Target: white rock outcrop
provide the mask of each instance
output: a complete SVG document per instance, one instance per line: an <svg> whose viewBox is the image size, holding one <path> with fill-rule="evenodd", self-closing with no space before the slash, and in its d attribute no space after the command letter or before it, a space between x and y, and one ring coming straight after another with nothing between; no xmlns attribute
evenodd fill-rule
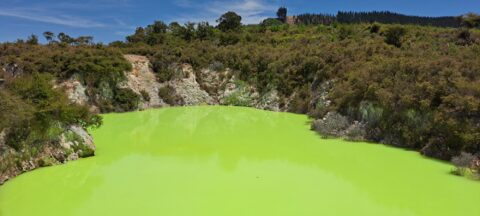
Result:
<svg viewBox="0 0 480 216"><path fill-rule="evenodd" d="M126 72L127 81L121 84L121 87L128 88L140 95L142 94L142 91L147 93L150 99L149 101L143 101L143 104L140 105L140 109L145 109L158 107L162 107L166 105L163 101L159 96L159 89L161 86L161 84L157 82L156 76L151 68L150 62L148 58L144 56L134 55L127 55L123 56L132 64L132 71Z"/></svg>
<svg viewBox="0 0 480 216"><path fill-rule="evenodd" d="M193 69L190 65L184 63L181 67L181 72L180 77L174 79L167 83L174 88L177 95L183 99L183 105L189 106L196 105L211 105L216 104L214 100L206 91L202 89L200 85L197 81L197 79Z"/></svg>

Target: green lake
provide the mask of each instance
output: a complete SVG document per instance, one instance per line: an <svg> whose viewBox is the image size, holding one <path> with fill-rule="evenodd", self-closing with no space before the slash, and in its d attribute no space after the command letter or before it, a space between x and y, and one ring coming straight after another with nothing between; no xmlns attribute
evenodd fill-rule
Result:
<svg viewBox="0 0 480 216"><path fill-rule="evenodd" d="M96 156L59 166L39 169L22 175L0 187L0 216L199 216L318 216L322 215L329 216L480 216L480 183L450 174L452 166L446 163L424 158L415 152L373 144L346 141L335 139L323 139L310 129L309 119L303 115L256 110L248 108L206 106L157 109L132 113L104 115L104 124L100 129L92 130L97 148Z"/></svg>

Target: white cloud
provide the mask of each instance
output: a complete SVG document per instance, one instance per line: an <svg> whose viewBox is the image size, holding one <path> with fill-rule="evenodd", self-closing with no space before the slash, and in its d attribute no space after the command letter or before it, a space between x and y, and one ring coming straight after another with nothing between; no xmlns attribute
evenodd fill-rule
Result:
<svg viewBox="0 0 480 216"><path fill-rule="evenodd" d="M102 27L106 26L102 23L80 17L76 17L68 15L50 15L51 12L35 9L30 9L16 8L14 9L0 8L0 16L12 17L41 22L61 25L73 27L87 28L98 27Z"/></svg>
<svg viewBox="0 0 480 216"><path fill-rule="evenodd" d="M190 21L194 22L203 21L207 21L211 23L215 23L215 20L224 13L228 11L233 11L239 14L242 18L242 23L247 24L254 24L258 23L269 16L266 14L274 14L277 7L264 0L217 0L208 2L196 3L190 0L176 0L175 2L177 6L188 8L192 8L198 10L199 12L192 14L185 14L176 19L182 22Z"/></svg>

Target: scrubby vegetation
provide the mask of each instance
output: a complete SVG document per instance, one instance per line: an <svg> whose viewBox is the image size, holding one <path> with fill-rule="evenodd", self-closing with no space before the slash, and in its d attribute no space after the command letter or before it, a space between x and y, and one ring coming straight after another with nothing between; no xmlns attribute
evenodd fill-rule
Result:
<svg viewBox="0 0 480 216"><path fill-rule="evenodd" d="M99 45L87 44L87 42L80 42L64 34L59 34L59 41L53 39L50 32L46 32L49 45L41 45L37 43L37 38L30 36L27 42L20 40L15 43L6 43L0 44L0 73L3 81L0 85L0 133L5 136L0 138L0 158L2 165L0 169L0 177L7 171L13 176L17 171L15 167L26 169L22 163L43 154L46 148L63 149L59 144L61 135L68 132L70 126L75 125L84 128L101 126L101 116L91 112L89 105L78 105L68 99L64 88L57 83L75 78L88 88L84 93L88 95L92 103L104 111L118 110L114 107L122 107L133 102L129 99L121 101L113 100L119 98L118 91L112 91L124 77L124 71L130 69L130 65L122 56L120 51ZM39 162L31 162L28 167L34 168L34 163L44 166L51 163L52 158L41 158ZM80 156L94 155L90 152L82 151ZM84 143L73 147L86 148ZM123 110L133 110L137 108L129 107ZM114 93L107 96L108 91ZM1 183L5 179L0 179ZM60 161L65 159L56 159Z"/></svg>
<svg viewBox="0 0 480 216"><path fill-rule="evenodd" d="M480 179L480 157L469 153L462 152L461 155L457 156L452 159L452 163L457 167L452 171L453 174L461 176L466 176L475 179Z"/></svg>
<svg viewBox="0 0 480 216"><path fill-rule="evenodd" d="M53 88L52 83L52 75L48 74L32 73L34 74L24 75L13 80L7 81L0 91L0 133L3 133L2 141L0 141L0 175L15 167L22 167L21 162L30 160L41 154L46 145L55 146L60 149L59 142L60 136L65 132L70 125L77 125L83 127L98 127L101 123L101 117L91 113L87 107L74 104L71 103L62 90ZM46 165L45 160L51 160L51 158L44 158L38 163L42 166ZM15 154L10 154L11 150L15 151Z"/></svg>
<svg viewBox="0 0 480 216"><path fill-rule="evenodd" d="M13 43L0 44L0 62L2 66L8 70L5 76L16 77L29 76L36 73L43 74L48 74L58 81L70 79L74 76L78 78L87 88L86 94L92 99L93 103L97 106L104 112L117 110L119 106L123 106L120 101L112 101L112 98L119 98L115 94L120 91L115 90L118 83L126 79L124 72L131 69L131 65L125 60L119 50L114 49L100 45L71 45L71 43L54 41L47 45L30 44L20 41Z"/></svg>
<svg viewBox="0 0 480 216"><path fill-rule="evenodd" d="M239 30L225 32L212 28L212 35L207 38L188 41L173 35L169 29L165 30L164 37L168 39L160 43L148 45L148 41L122 43L120 47L124 52L142 54L150 57L154 65L162 65L156 71L163 80L168 79L174 71L169 69L172 64L189 63L196 69L208 68L214 61L234 70L239 78L264 93L273 89L278 91L283 101L289 101L287 110L321 116L331 111L337 112L351 119L366 122L369 140L379 141L404 147L421 150L427 155L447 160L463 151L473 153L480 152L479 110L480 98L480 54L480 32L476 29L463 29L428 27L409 25L363 24L301 25L281 25L271 20L261 25L243 27ZM332 101L331 106L323 107L317 103L320 83L333 80L333 87L327 97ZM236 39L228 43L224 42L225 35ZM468 31L468 37L461 34ZM466 37L470 43L464 43Z"/></svg>
<svg viewBox="0 0 480 216"><path fill-rule="evenodd" d="M7 83L0 93L0 101L2 105L0 109L0 117L2 121L0 125L0 131L6 130L5 144L17 150L22 150L25 146L50 140L56 136L57 129L61 128L62 125L79 125L84 127L97 126L101 125L101 118L97 115L91 114L87 107L72 104L63 93L60 89L54 89L51 83L53 77L49 74L44 74L34 73L34 74L23 76Z"/></svg>
<svg viewBox="0 0 480 216"><path fill-rule="evenodd" d="M337 23L327 16L322 18L323 25L284 25L286 14L279 12L279 18L267 20L260 25L240 26L241 17L230 11L218 20L219 24L216 28L207 23L168 24L158 21L144 28L140 27L124 41L116 41L107 46L79 42L63 35L58 41L51 40L50 45L37 45L32 37L26 42L8 43L0 45L0 62L2 66L23 73L27 80L34 76L61 79L68 79L75 75L87 86L87 93L102 112L135 110L142 96L118 87L118 83L125 79L123 72L131 68L122 57L122 53L146 55L151 61L159 82L166 82L178 76L177 66L184 63L192 65L196 72L203 68L210 68L214 65L222 65L217 69L230 68L241 83L254 87L261 95L274 90L278 92L282 110L308 114L315 118L323 117L328 113L336 113L349 122L357 121L366 126L366 139L419 150L430 156L447 160L463 152L475 154L480 152L480 32L477 28L478 21L473 14L465 17L465 28L443 28L427 26L371 23L352 21L357 24ZM15 84L7 84L0 94L10 109L1 113L7 119L12 116L23 116L27 119L40 118L55 119L59 121L79 121L85 125L96 124L84 110L70 105L64 100L55 100L62 104L52 108L59 111L46 115L30 111L38 108L49 97L40 95L38 101L29 101L30 93L17 92ZM173 87L167 85L159 90L159 96L167 103L173 105L182 104L181 98L176 97ZM250 102L237 93L226 99L228 104L248 106ZM320 87L325 83L332 83L328 89ZM13 123L3 127L16 128ZM342 120L341 129L348 126ZM338 127L334 123L328 127Z"/></svg>

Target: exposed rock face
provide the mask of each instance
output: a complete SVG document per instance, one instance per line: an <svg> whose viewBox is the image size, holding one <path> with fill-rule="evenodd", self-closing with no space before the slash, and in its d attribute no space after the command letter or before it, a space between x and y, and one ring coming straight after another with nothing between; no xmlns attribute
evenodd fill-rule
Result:
<svg viewBox="0 0 480 216"><path fill-rule="evenodd" d="M64 88L69 99L76 104L85 105L89 102L89 99L86 94L86 87L82 85L79 81L75 79L71 79L71 80L66 81L61 84L61 87L65 87Z"/></svg>
<svg viewBox="0 0 480 216"><path fill-rule="evenodd" d="M258 101L255 106L255 108L260 109L275 111L277 112L280 111L280 99L276 90L273 90L268 92L258 99Z"/></svg>
<svg viewBox="0 0 480 216"><path fill-rule="evenodd" d="M209 68L201 70L199 76L197 80L202 88L218 103L225 94L225 91L232 91L235 87L235 78L232 71L228 69L222 70L215 70Z"/></svg>
<svg viewBox="0 0 480 216"><path fill-rule="evenodd" d="M165 106L166 105L163 101L159 96L159 88L162 86L157 81L154 73L151 68L150 62L147 57L143 56L133 55L127 55L123 56L132 64L132 71L126 73L127 79L126 83L122 83L122 87L131 89L131 90L140 95L142 95L142 92L147 93L149 97L150 101L143 101L143 104L140 105L140 109L145 109Z"/></svg>
<svg viewBox="0 0 480 216"><path fill-rule="evenodd" d="M206 68L195 72L191 66L187 64L178 65L177 70L172 80L162 83L158 83L155 74L151 68L150 60L144 56L132 55L125 55L125 57L132 65L132 71L127 73L127 81L119 87L128 88L141 96L143 90L148 94L150 101L146 101L141 105L140 109L145 109L155 107L161 107L166 106L168 100L171 106L217 105L217 104L255 107L261 109L265 109L279 111L279 101L278 92L272 91L264 95L260 96L255 88L247 84L236 79L234 73L229 69L216 69ZM167 96L175 99L159 97L159 90L167 87L172 89Z"/></svg>
<svg viewBox="0 0 480 216"><path fill-rule="evenodd" d="M200 86L207 91L217 104L228 105L233 105L254 107L258 109L262 109L276 111L280 111L279 104L279 100L278 92L275 90L270 91L262 95L260 95L256 89L248 84L237 79L233 72L229 69L217 71L208 68L200 71Z"/></svg>
<svg viewBox="0 0 480 216"><path fill-rule="evenodd" d="M98 113L101 111L94 105L93 105L90 99L86 94L87 90L87 88L75 77L73 77L69 79L62 82L55 86L55 88L63 88L66 94L70 101L77 104L81 105L85 105L90 107L90 111L94 113Z"/></svg>
<svg viewBox="0 0 480 216"><path fill-rule="evenodd" d="M242 81L236 80L236 81L228 83L225 89L222 93L219 99L221 104L226 105L243 106L254 107L257 102L259 95L256 89Z"/></svg>
<svg viewBox="0 0 480 216"><path fill-rule="evenodd" d="M323 136L329 136L340 137L351 140L365 140L366 132L366 124L356 121L351 121L346 117L338 113L334 112L328 112L323 118L315 120L312 124L312 129L318 132Z"/></svg>
<svg viewBox="0 0 480 216"><path fill-rule="evenodd" d="M3 74L5 80L10 80L15 78L23 74L23 70L19 65L15 64L7 64L2 68Z"/></svg>
<svg viewBox="0 0 480 216"><path fill-rule="evenodd" d="M77 160L78 158L94 156L95 148L93 141L93 138L89 135L87 131L81 127L73 125L69 127L67 131L61 135L60 140L60 145L71 154L67 155L67 160Z"/></svg>
<svg viewBox="0 0 480 216"><path fill-rule="evenodd" d="M181 72L179 77L172 80L167 83L175 89L176 94L183 99L183 105L191 106L194 105L211 105L216 104L214 100L206 91L202 89L197 81L196 76L191 66L184 63L181 67Z"/></svg>

